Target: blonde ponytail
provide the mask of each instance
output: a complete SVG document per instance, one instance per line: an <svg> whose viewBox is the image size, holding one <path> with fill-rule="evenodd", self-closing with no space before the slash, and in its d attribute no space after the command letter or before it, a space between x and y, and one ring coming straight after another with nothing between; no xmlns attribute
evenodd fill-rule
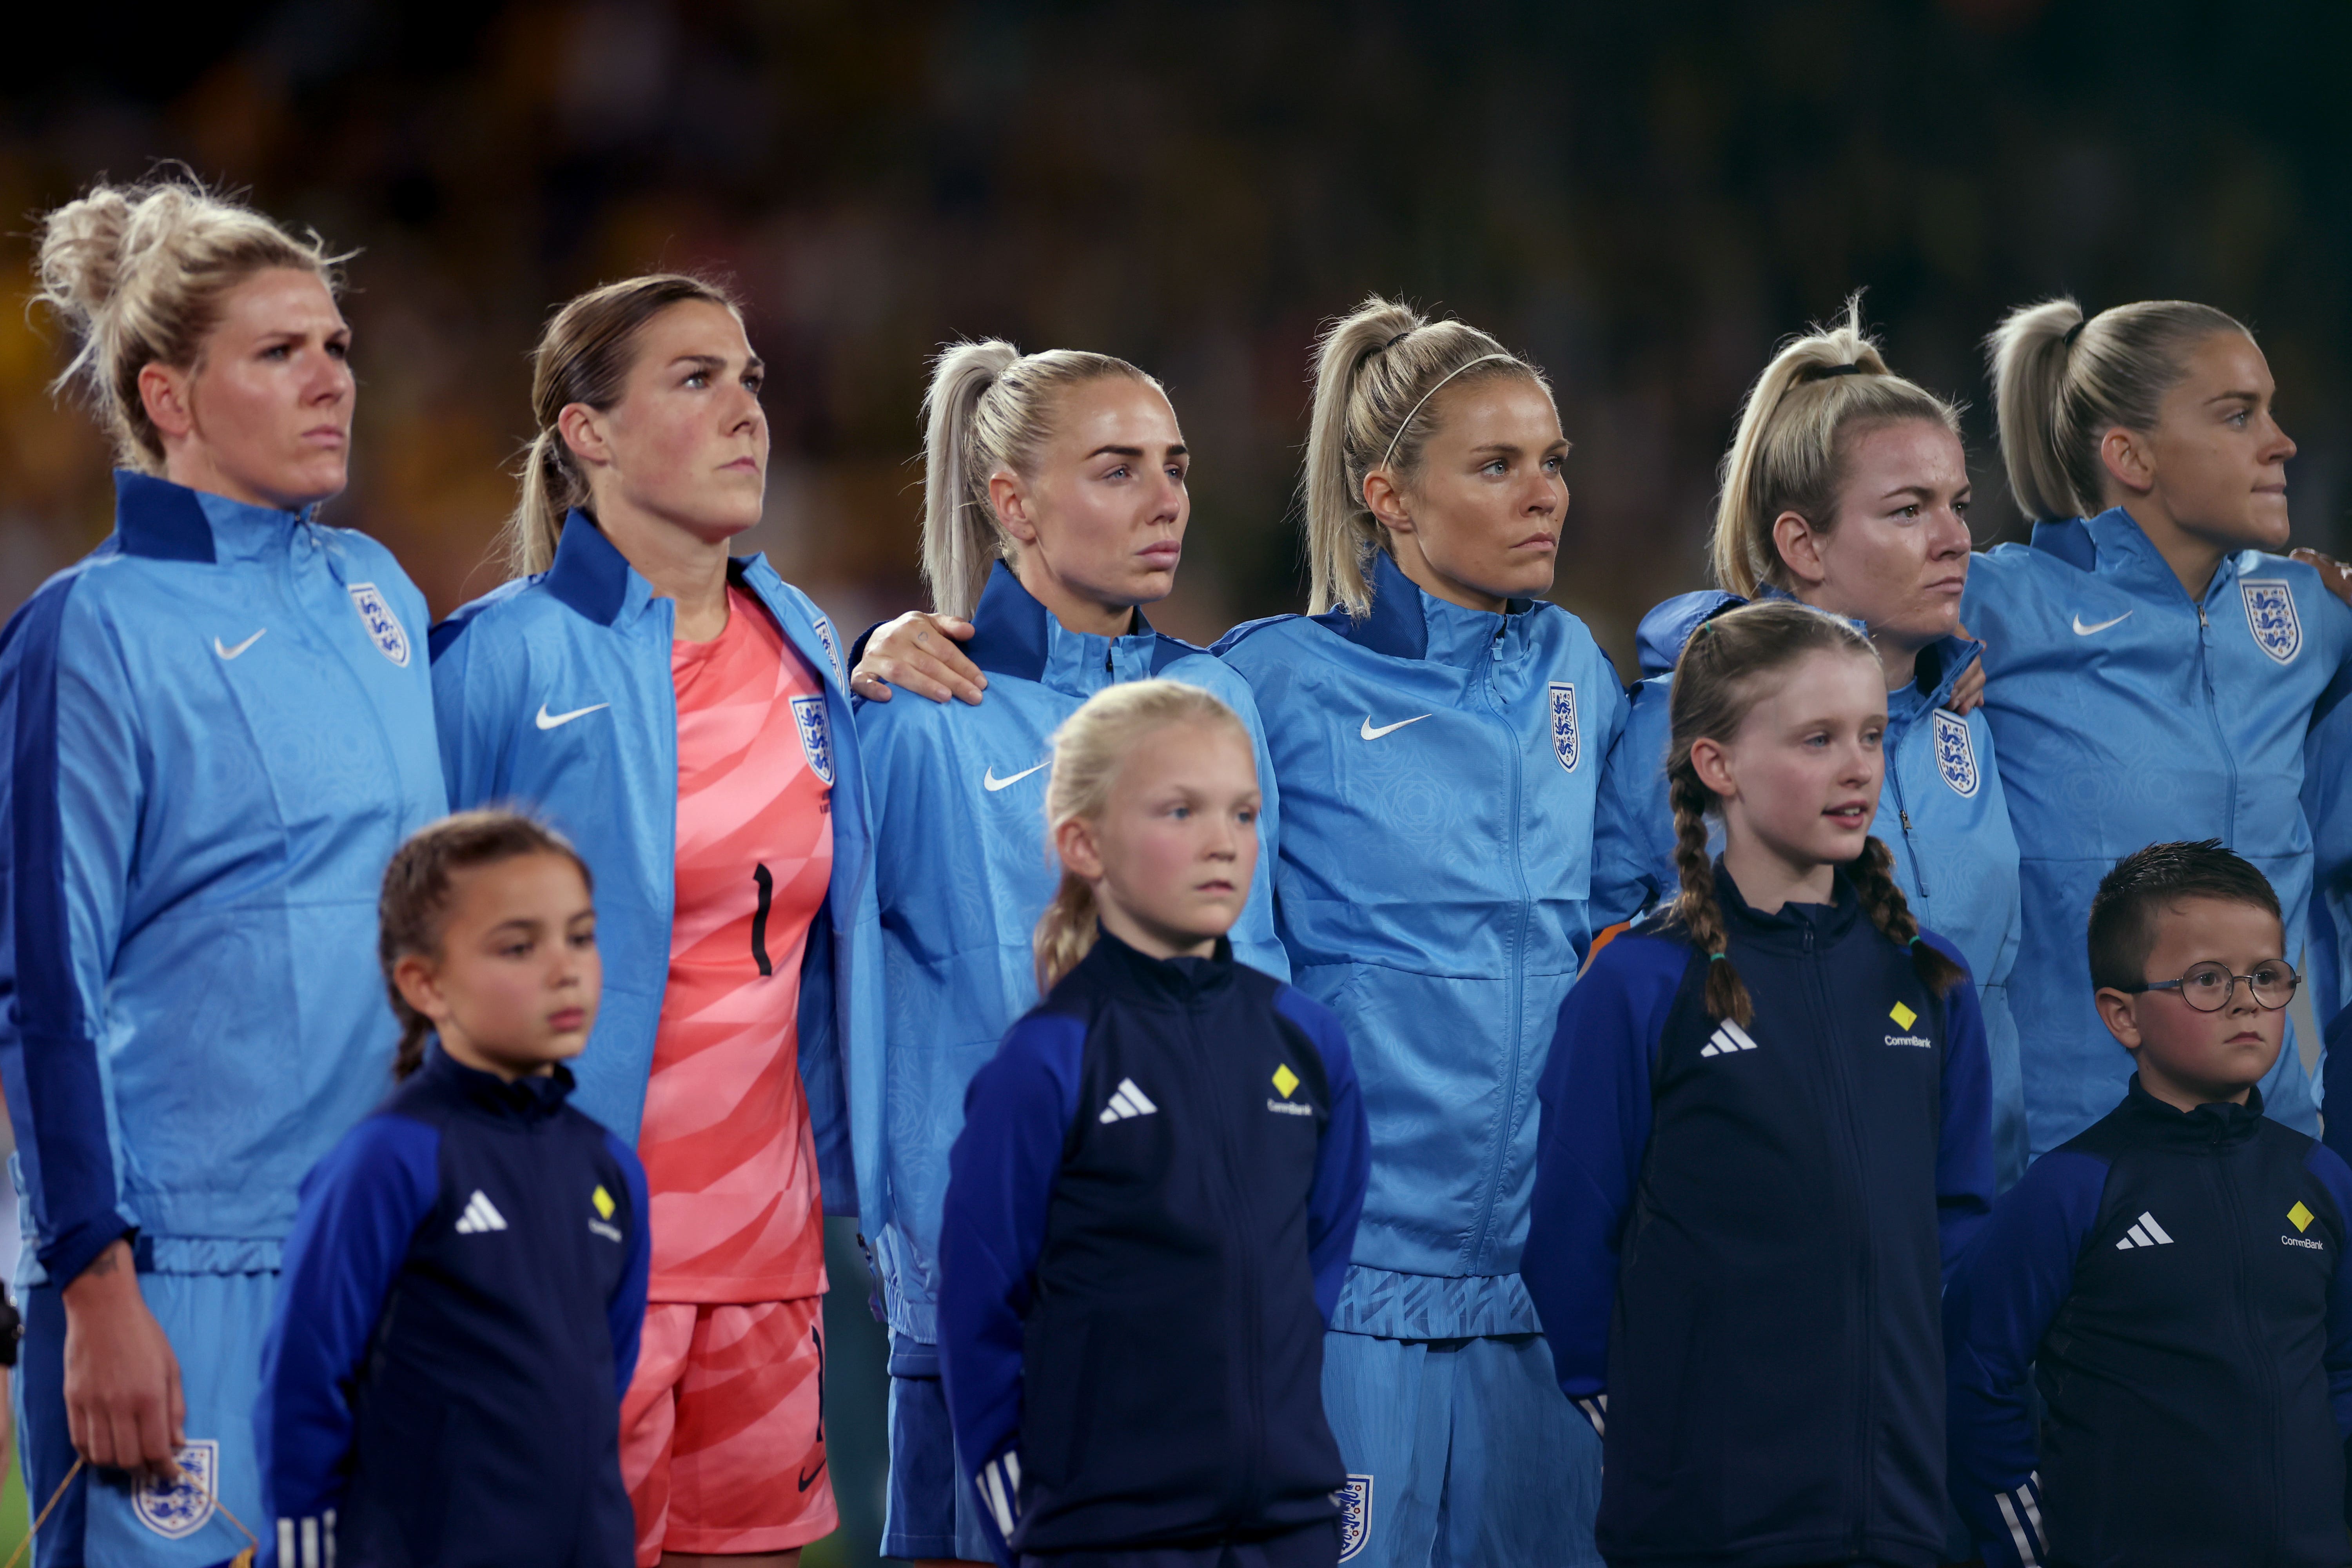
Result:
<svg viewBox="0 0 2352 1568"><path fill-rule="evenodd" d="M2212 307L2179 300L2142 301L2116 307L2088 320L2074 299L2063 297L2013 310L1985 341L1994 385L1998 431L2011 489L2021 512L2036 521L2090 515L2104 509L2106 472L2099 449L2110 429L2151 430L2158 420L2163 398L2185 375L2188 355L2200 343L2220 331L2252 335L2237 320Z"/></svg>
<svg viewBox="0 0 2352 1568"><path fill-rule="evenodd" d="M675 305L693 300L717 305L741 318L740 303L730 291L712 281L684 274L650 274L604 285L567 302L551 316L531 354L532 376L531 404L536 430L515 473L520 485L518 504L501 531L499 545L512 576L543 573L551 564L568 512L591 501L586 475L560 432L559 422L564 408L577 403L603 412L618 404L644 328L656 317Z"/></svg>
<svg viewBox="0 0 2352 1568"><path fill-rule="evenodd" d="M1000 526L989 490L990 477L1000 470L1032 477L1040 449L1052 434L1052 418L1062 393L1106 376L1124 375L1162 390L1160 382L1122 359L1084 351L1055 350L1024 355L1008 341L988 340L950 344L936 357L925 403L925 506L922 529L924 572L936 611L962 618L973 614L997 558L1015 559L1015 545Z"/></svg>
<svg viewBox="0 0 2352 1568"><path fill-rule="evenodd" d="M1401 478L1416 472L1426 440L1437 425L1433 402L1439 391L1506 375L1528 375L1549 395L1549 384L1540 371L1486 333L1457 321L1431 321L1406 304L1373 295L1349 316L1329 321L1316 345L1312 415L1302 487L1310 574L1310 614L1321 614L1339 605L1359 619L1370 609L1368 567L1373 552L1385 546L1385 531L1364 500L1363 483L1373 468L1385 467Z"/></svg>
<svg viewBox="0 0 2352 1568"><path fill-rule="evenodd" d="M1054 736L1052 767L1045 797L1047 844L1055 845L1062 825L1073 821L1098 821L1103 815L1123 763L1157 730L1178 724L1222 726L1250 749L1249 732L1233 710L1206 690L1167 679L1151 679L1108 687L1092 697L1066 720ZM1035 971L1042 995L1091 951L1098 933L1098 912L1092 887L1066 867L1055 895L1034 929Z"/></svg>
<svg viewBox="0 0 2352 1568"><path fill-rule="evenodd" d="M101 184L49 213L41 222L36 264L38 287L33 298L62 317L77 341L76 352L52 389L61 392L79 382L113 439L121 466L161 475L166 453L139 391L139 373L151 363L185 371L196 364L231 290L260 270L281 268L311 273L335 293L345 255L331 255L316 233L299 240L272 220L183 174L122 186Z"/></svg>
<svg viewBox="0 0 2352 1568"><path fill-rule="evenodd" d="M1835 527L1837 496L1843 480L1844 443L1866 428L1916 419L1938 424L1958 437L1958 408L1888 369L1877 344L1863 329L1859 293L1849 299L1843 321L1786 342L1748 390L1733 442L1724 457L1710 553L1716 580L1727 592L1752 599L1765 584L1794 589L1774 538L1774 521L1785 512L1797 512L1819 534Z"/></svg>

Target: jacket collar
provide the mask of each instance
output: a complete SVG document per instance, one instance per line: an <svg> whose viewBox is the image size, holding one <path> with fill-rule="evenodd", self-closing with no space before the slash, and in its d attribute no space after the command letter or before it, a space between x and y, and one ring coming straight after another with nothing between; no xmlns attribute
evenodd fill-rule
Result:
<svg viewBox="0 0 2352 1568"><path fill-rule="evenodd" d="M1098 925L1097 942L1078 966L1098 983L1127 997L1190 1005L1231 985L1234 966L1230 942L1220 936L1211 958L1180 957L1161 960L1146 955Z"/></svg>
<svg viewBox="0 0 2352 1568"><path fill-rule="evenodd" d="M127 468L114 471L117 500L116 530L122 552L142 558L212 563L225 560L255 559L281 552L294 531L310 521L310 511L296 512L240 502Z"/></svg>
<svg viewBox="0 0 2352 1568"><path fill-rule="evenodd" d="M1523 652L1530 637L1534 611L1543 600L1507 599L1506 612L1500 615L1466 609L1426 593L1404 574L1386 550L1374 550L1371 559L1371 603L1368 614L1359 621L1341 608L1313 617L1353 643L1386 657L1468 667L1493 657L1499 639L1507 657Z"/></svg>
<svg viewBox="0 0 2352 1568"><path fill-rule="evenodd" d="M553 561L543 578L550 592L560 601L592 622L610 627L642 612L652 597L650 584L635 571L584 510L575 508L567 514Z"/></svg>
<svg viewBox="0 0 2352 1568"><path fill-rule="evenodd" d="M2032 532L2032 548L2054 555L2084 571L2104 577L2138 595L2178 602L2187 597L2176 574L2126 508L2117 506L2090 518L2036 522ZM2209 601L2237 576L2242 552L2223 555L2204 596Z"/></svg>
<svg viewBox="0 0 2352 1568"><path fill-rule="evenodd" d="M495 1115L533 1121L553 1115L562 1108L575 1086L575 1079L568 1066L557 1062L550 1074L507 1081L497 1075L467 1067L445 1053L437 1037L429 1044L418 1077L436 1090L464 1100Z"/></svg>
<svg viewBox="0 0 2352 1568"><path fill-rule="evenodd" d="M2143 1142L2158 1146L2177 1149L2225 1151L2243 1144L2258 1131L2263 1116L2263 1103L2259 1087L2251 1088L2246 1104L2221 1102L2205 1104L2187 1112L2154 1097L2143 1088L2138 1073L2133 1072L2121 1110Z"/></svg>
<svg viewBox="0 0 2352 1568"><path fill-rule="evenodd" d="M559 601L597 625L614 626L633 622L655 599L650 583L634 569L587 513L576 508L568 512L553 561L541 580ZM747 588L750 567L762 557L730 557L726 569L730 584Z"/></svg>
<svg viewBox="0 0 2352 1568"><path fill-rule="evenodd" d="M1769 914L1757 910L1746 901L1720 857L1715 862L1717 895L1727 929L1738 929L1742 935L1769 947L1794 951L1802 949L1809 934L1816 949L1837 942L1853 927L1859 913L1859 900L1843 870L1833 873L1832 904L1785 903L1780 910Z"/></svg>
<svg viewBox="0 0 2352 1568"><path fill-rule="evenodd" d="M1084 695L1107 683L1114 672L1129 676L1150 673L1160 639L1139 608L1135 613L1132 630L1114 638L1067 630L1022 584L1009 565L1000 559L994 565L972 616L974 634L963 648L967 657L986 672L1004 674Z"/></svg>

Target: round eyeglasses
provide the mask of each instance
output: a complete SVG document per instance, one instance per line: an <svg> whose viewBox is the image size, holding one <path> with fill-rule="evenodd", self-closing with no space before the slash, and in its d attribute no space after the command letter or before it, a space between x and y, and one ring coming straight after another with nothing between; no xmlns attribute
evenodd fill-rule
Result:
<svg viewBox="0 0 2352 1568"><path fill-rule="evenodd" d="M2220 962L2198 963L2178 979L2121 988L2129 991L2177 990L2189 1006L2204 1013L2219 1012L2231 1005L2238 982L2245 982L2255 1003L2268 1011L2286 1008L2302 982L2294 966L2281 959L2260 963L2251 973L2239 976Z"/></svg>

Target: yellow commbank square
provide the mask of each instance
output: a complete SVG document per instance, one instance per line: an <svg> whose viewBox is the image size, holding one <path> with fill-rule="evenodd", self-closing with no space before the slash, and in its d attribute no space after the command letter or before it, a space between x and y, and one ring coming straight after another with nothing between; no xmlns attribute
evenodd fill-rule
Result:
<svg viewBox="0 0 2352 1568"><path fill-rule="evenodd" d="M1907 1029L1911 1027L1918 1016L1903 1002L1898 1001L1890 1011L1889 1016L1895 1021L1899 1028Z"/></svg>
<svg viewBox="0 0 2352 1568"><path fill-rule="evenodd" d="M2315 1216L2302 1202L2297 1201L2288 1212L2288 1217L2294 1225L2298 1232L2306 1230Z"/></svg>
<svg viewBox="0 0 2352 1568"><path fill-rule="evenodd" d="M1273 1082L1284 1098L1288 1099L1301 1080L1295 1072L1285 1064L1278 1067L1273 1078Z"/></svg>
<svg viewBox="0 0 2352 1568"><path fill-rule="evenodd" d="M592 1193L592 1203L601 1218L610 1220L615 1207L614 1201L600 1183Z"/></svg>

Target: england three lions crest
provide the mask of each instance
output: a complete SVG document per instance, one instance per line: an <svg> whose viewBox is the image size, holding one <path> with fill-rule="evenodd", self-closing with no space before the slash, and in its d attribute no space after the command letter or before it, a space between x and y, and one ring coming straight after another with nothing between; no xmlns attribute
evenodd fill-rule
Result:
<svg viewBox="0 0 2352 1568"><path fill-rule="evenodd" d="M348 584L348 591L362 622L376 648L396 666L404 668L410 663L411 647L404 629L386 599L373 583Z"/></svg>
<svg viewBox="0 0 2352 1568"><path fill-rule="evenodd" d="M1340 1510L1340 1548L1337 1562L1347 1563L1362 1552L1369 1539L1373 1491L1373 1476L1350 1474L1343 1487L1332 1495Z"/></svg>
<svg viewBox="0 0 2352 1568"><path fill-rule="evenodd" d="M811 771L828 787L835 783L835 767L824 698L821 696L794 697L791 703L800 741Z"/></svg>
<svg viewBox="0 0 2352 1568"><path fill-rule="evenodd" d="M1554 682L1549 684L1549 710L1551 734L1556 754L1564 769L1574 772L1580 759L1580 739L1576 689L1573 682Z"/></svg>
<svg viewBox="0 0 2352 1568"><path fill-rule="evenodd" d="M1949 787L1962 797L1974 797L1980 785L1980 775L1968 721L1948 710L1939 708L1933 712L1935 752L1939 773Z"/></svg>
<svg viewBox="0 0 2352 1568"><path fill-rule="evenodd" d="M2301 650L2301 631L2299 618L2291 587L2284 581L2247 579L2240 583L2250 630L2259 649L2281 665L2292 662Z"/></svg>
<svg viewBox="0 0 2352 1568"><path fill-rule="evenodd" d="M189 1441L179 1447L176 1457L181 1474L176 1481L165 1482L152 1476L142 1477L133 1487L132 1504L135 1516L148 1530L169 1540L183 1540L200 1530L214 1517L217 1483L217 1443L213 1440Z"/></svg>

